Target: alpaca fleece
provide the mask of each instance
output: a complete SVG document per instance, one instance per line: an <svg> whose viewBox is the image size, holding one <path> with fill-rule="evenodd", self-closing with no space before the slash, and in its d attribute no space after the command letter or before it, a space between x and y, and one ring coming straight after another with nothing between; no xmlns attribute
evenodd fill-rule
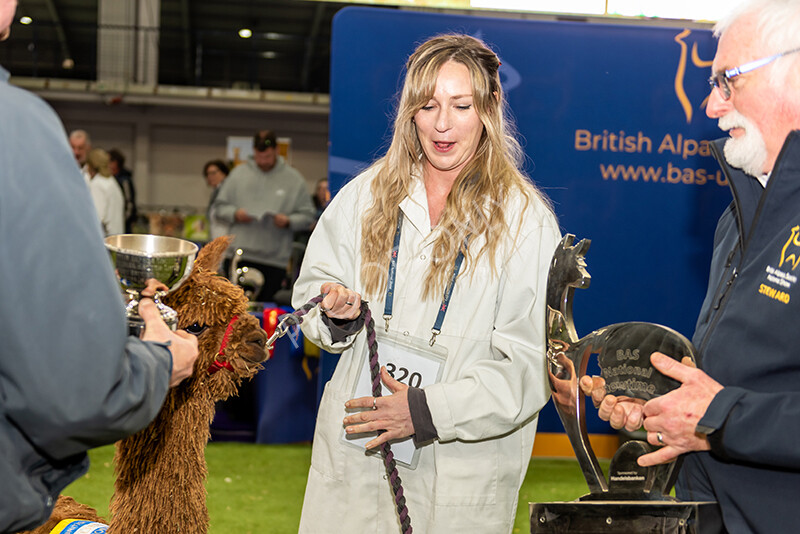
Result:
<svg viewBox="0 0 800 534"><path fill-rule="evenodd" d="M192 377L171 389L160 412L148 427L116 444L115 463L116 481L110 508L109 534L154 533L206 534L208 529L205 483L207 472L204 450L210 436L209 427L214 415L215 402L235 394L242 381L255 375L266 358L266 335L256 318L248 313L248 300L239 286L234 285L215 271L231 241L231 236L219 237L201 249L190 275L182 285L162 300L178 312L180 328L198 333L199 354ZM61 495L48 522L27 534L48 534L61 519L83 519L105 522L92 508L79 504L69 497ZM238 316L222 355L218 355L225 331L234 316ZM230 363L234 371L224 369L209 375L208 368L216 360Z"/></svg>

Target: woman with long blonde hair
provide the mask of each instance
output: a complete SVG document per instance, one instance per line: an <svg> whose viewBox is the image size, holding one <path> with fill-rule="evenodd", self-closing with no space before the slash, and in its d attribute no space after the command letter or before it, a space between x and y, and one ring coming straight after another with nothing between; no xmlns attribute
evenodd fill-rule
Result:
<svg viewBox="0 0 800 534"><path fill-rule="evenodd" d="M320 406L300 532L328 532L333 523L340 532L399 532L401 527L379 457L363 453L391 441L414 528L421 532L452 532L461 527L475 532L511 532L518 492L530 459L538 412L549 397L545 367L545 292L549 261L560 236L557 223L547 200L520 171L522 153L507 116L496 54L478 39L463 35L443 35L426 40L408 59L391 145L384 156L343 188L327 208L312 235L294 292L295 307L322 291L324 299L303 324L304 335L330 352L343 352ZM377 329L384 396L372 397L366 360L367 344L361 298L368 299L374 316L384 318Z"/></svg>

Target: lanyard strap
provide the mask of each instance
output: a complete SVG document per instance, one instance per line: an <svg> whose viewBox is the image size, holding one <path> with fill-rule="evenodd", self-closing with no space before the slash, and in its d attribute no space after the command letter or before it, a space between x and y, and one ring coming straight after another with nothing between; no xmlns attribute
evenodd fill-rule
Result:
<svg viewBox="0 0 800 534"><path fill-rule="evenodd" d="M433 328L431 329L432 335L429 344L433 346L436 338L440 333L443 322L450 303L456 280L459 274L464 258L463 250L460 250L456 258L451 278L449 283L445 290L444 296L435 322ZM466 248L467 241L465 237L464 246Z"/></svg>
<svg viewBox="0 0 800 534"><path fill-rule="evenodd" d="M385 321L385 331L388 332L389 328L389 322L392 317L393 301L394 291L396 279L396 273L401 232L404 217L402 211L398 210L398 218L391 255L387 283L387 289L385 301L385 305L383 317Z"/></svg>
<svg viewBox="0 0 800 534"><path fill-rule="evenodd" d="M404 217L402 211L398 211L398 220L392 248L387 281L387 287L384 312L383 317L385 321L385 331L389 331L389 322L392 317L393 303L393 299L395 288L397 265L402 225ZM430 346L434 345L437 336L440 334L442 325L450 303L454 289L456 280L458 276L464 260L464 253L460 249L456 258L451 278L447 286L433 327L431 330L432 336L429 342ZM466 250L467 242L466 237L463 244Z"/></svg>

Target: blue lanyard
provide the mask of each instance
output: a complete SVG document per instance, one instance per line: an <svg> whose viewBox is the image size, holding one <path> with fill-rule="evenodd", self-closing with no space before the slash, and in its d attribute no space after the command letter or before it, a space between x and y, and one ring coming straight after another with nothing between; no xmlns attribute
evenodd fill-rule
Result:
<svg viewBox="0 0 800 534"><path fill-rule="evenodd" d="M402 211L399 211L397 224L391 254L387 283L387 287L384 312L383 317L385 321L385 329L388 333L390 319L392 318L393 302L395 287L398 256L402 225L404 217ZM445 290L442 302L433 327L431 330L432 336L429 342L430 346L434 345L437 336L440 334L442 325L450 303L456 280L458 276L464 260L464 255L460 249L456 258L451 278ZM464 245L466 249L467 240L465 239Z"/></svg>

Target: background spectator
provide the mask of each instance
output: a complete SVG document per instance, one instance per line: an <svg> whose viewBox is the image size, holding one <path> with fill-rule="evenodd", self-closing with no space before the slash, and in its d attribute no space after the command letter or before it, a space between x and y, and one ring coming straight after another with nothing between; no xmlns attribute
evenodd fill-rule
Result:
<svg viewBox="0 0 800 534"><path fill-rule="evenodd" d="M108 153L101 149L91 149L86 159L86 172L89 177L89 188L95 205L96 211L105 235L119 234L124 233L124 197L118 183L111 175L109 164L110 159Z"/></svg>
<svg viewBox="0 0 800 534"><path fill-rule="evenodd" d="M125 162L125 157L119 149L114 148L109 151L109 168L111 173L116 179L123 193L124 201L125 233L132 233L134 224L137 217L136 198L134 185L131 171L124 166Z"/></svg>

